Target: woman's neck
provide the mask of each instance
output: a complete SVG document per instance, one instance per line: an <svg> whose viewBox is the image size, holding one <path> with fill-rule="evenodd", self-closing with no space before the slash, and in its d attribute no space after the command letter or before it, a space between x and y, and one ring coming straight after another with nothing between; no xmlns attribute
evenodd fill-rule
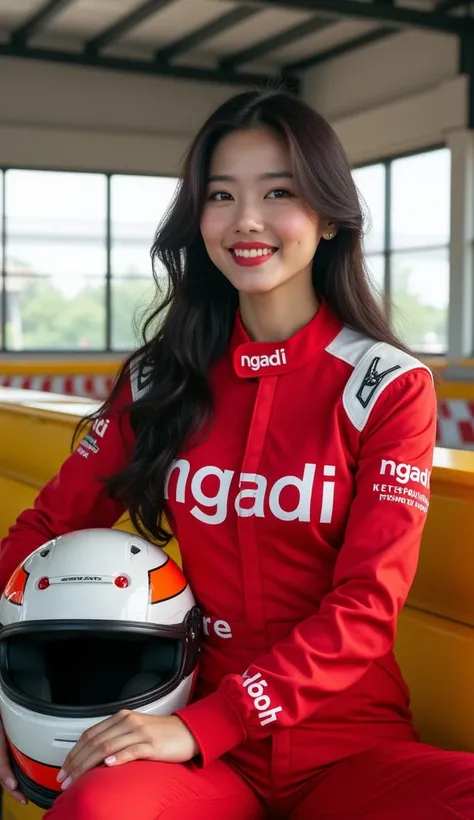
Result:
<svg viewBox="0 0 474 820"><path fill-rule="evenodd" d="M319 308L320 303L312 287L310 292L279 293L277 289L267 294L240 294L240 312L243 324L250 338L254 341L265 341L278 342L289 338L313 319Z"/></svg>

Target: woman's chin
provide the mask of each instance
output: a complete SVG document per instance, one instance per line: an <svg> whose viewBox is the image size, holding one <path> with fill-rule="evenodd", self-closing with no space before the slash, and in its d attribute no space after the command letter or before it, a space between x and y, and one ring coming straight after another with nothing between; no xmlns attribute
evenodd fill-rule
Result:
<svg viewBox="0 0 474 820"><path fill-rule="evenodd" d="M282 283L279 277L264 275L254 275L233 276L231 282L241 295L264 295L269 293L276 289Z"/></svg>

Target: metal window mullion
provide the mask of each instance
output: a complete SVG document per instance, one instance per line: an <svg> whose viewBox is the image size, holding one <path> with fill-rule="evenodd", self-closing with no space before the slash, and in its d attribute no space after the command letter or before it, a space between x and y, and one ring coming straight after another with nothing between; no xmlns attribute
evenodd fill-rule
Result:
<svg viewBox="0 0 474 820"><path fill-rule="evenodd" d="M105 340L105 345L107 353L111 351L112 327L112 317L111 313L112 297L111 247L111 174L107 175L106 198L106 258L105 307L106 311Z"/></svg>
<svg viewBox="0 0 474 820"><path fill-rule="evenodd" d="M6 324L7 306L6 283L6 176L4 171L0 170L2 177L2 226L1 224L2 244L1 250L2 256L1 289L0 297L1 299L1 315L2 317L0 333L0 350L6 351Z"/></svg>
<svg viewBox="0 0 474 820"><path fill-rule="evenodd" d="M391 216L392 188L392 163L388 160L385 164L385 226L384 249L385 266L384 275L384 283L385 305L387 316L391 323L392 317L391 297L392 295L392 220Z"/></svg>

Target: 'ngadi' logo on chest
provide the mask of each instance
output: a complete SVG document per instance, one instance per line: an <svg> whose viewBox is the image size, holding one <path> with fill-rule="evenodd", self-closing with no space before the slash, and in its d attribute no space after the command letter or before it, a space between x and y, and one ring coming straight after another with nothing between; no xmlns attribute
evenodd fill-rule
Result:
<svg viewBox="0 0 474 820"><path fill-rule="evenodd" d="M223 523L227 519L230 505L239 517L250 517L265 518L267 511L276 518L283 521L310 522L313 497L318 483L321 500L319 515L319 523L331 523L333 515L336 479L336 466L305 463L303 476L289 475L282 476L272 483L263 475L256 473L240 473L237 493L231 491L236 471L224 469L211 465L200 468L191 476L191 463L185 459L174 460L168 475L165 487L165 498L169 500L171 480L173 477L174 499L177 503L186 503L186 494L188 490L194 503L190 511L193 516L202 522L215 525ZM286 488L293 488L291 494L292 504L283 506L282 497ZM206 491L205 485L209 486L209 477L214 477L213 487L217 486L217 490L211 494Z"/></svg>

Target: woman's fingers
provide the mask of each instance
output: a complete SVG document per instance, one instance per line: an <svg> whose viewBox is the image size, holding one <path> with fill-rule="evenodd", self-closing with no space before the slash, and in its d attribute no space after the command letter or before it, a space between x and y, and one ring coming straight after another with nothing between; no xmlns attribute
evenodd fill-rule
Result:
<svg viewBox="0 0 474 820"><path fill-rule="evenodd" d="M106 758L114 756L125 748L145 740L132 713L127 713L118 721L112 722L104 721L101 725L103 731L96 731L92 733L86 732L84 736L84 742L78 742L77 747L68 756L58 777L58 782L62 782L62 789L67 788L71 782L90 769L104 762Z"/></svg>
<svg viewBox="0 0 474 820"><path fill-rule="evenodd" d="M141 743L142 737L138 734L131 734L121 735L100 745L94 749L91 748L90 753L77 763L63 782L61 788L66 789L75 780L90 769L108 760L115 760L124 750L131 749L130 755L129 759L136 759L135 752L141 747L146 748L149 753L150 748L148 744Z"/></svg>
<svg viewBox="0 0 474 820"><path fill-rule="evenodd" d="M61 771L58 776L58 782L64 780L76 763L77 759L83 755L84 749L91 745L98 745L100 736L108 731L112 731L112 736L124 730L116 728L124 721L124 718L130 713L122 711L111 717L92 726L86 731L81 736L73 748L68 754L64 761Z"/></svg>
<svg viewBox="0 0 474 820"><path fill-rule="evenodd" d="M148 760L153 759L153 746L149 743L135 743L128 746L119 752L104 759L104 761L107 766L114 766L140 759L142 760L146 759Z"/></svg>
<svg viewBox="0 0 474 820"><path fill-rule="evenodd" d="M8 779L4 782L2 779L2 784L4 788L12 798L23 805L27 805L28 801L21 791L17 788L17 784L15 780ZM8 785L9 781L11 783L15 783L15 787Z"/></svg>
<svg viewBox="0 0 474 820"><path fill-rule="evenodd" d="M10 764L7 743L3 726L0 722L0 780L3 786L12 797L19 802L25 804L28 802L24 796L18 788L18 784Z"/></svg>

